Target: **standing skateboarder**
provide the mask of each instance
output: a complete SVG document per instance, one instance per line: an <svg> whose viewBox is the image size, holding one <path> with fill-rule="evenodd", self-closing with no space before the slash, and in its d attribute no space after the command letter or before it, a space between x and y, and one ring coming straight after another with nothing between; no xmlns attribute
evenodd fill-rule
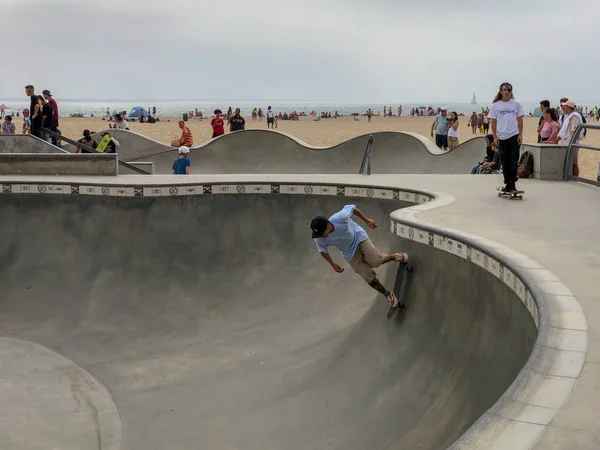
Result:
<svg viewBox="0 0 600 450"><path fill-rule="evenodd" d="M394 293L386 289L377 278L375 268L392 261L407 263L408 255L403 252L392 254L383 254L374 246L363 228L353 221L351 217L355 215L362 219L372 229L378 228L376 222L367 217L354 205L346 205L343 209L332 216L328 219L322 216L315 217L311 222L312 237L321 255L337 273L341 273L345 270L333 261L328 252L328 246L336 246L354 271L358 274L374 289L384 295L392 307L398 306L398 301Z"/></svg>

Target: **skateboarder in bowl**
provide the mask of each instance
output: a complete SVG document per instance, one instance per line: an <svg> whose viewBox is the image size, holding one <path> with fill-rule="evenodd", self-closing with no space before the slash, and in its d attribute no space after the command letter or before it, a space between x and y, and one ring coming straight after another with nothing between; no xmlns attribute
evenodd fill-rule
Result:
<svg viewBox="0 0 600 450"><path fill-rule="evenodd" d="M335 272L341 273L345 270L341 266L334 262L328 252L328 246L336 246L354 271L358 274L374 289L384 295L392 307L398 306L398 301L394 293L386 289L378 279L375 270L380 265L393 261L407 263L408 255L403 252L391 254L381 253L372 243L364 229L352 220L352 216L356 215L364 221L370 229L376 229L377 225L374 220L369 218L354 205L346 205L343 209L332 216L328 219L322 216L315 217L311 222L312 237L321 255L331 266Z"/></svg>

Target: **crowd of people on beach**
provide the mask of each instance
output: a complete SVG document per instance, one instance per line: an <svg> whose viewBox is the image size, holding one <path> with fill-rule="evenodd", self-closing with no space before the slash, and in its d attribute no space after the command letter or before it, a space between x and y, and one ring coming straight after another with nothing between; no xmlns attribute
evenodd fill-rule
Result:
<svg viewBox="0 0 600 450"><path fill-rule="evenodd" d="M25 92L30 99L30 107L23 109L22 113L23 119L21 134L30 134L56 145L58 141L57 137L50 134L48 131L55 134L60 135L59 124L59 112L58 105L50 91L46 89L42 91L42 95L35 94L35 89L33 85L26 85ZM1 134L16 134L16 127L12 120L14 118L10 115L4 115L4 121L0 128Z"/></svg>
<svg viewBox="0 0 600 450"><path fill-rule="evenodd" d="M503 83L490 109L481 107L481 113L473 112L466 120L473 134L481 134L485 136L486 149L484 157L472 170L473 174L505 173L505 189L515 189L519 150L523 133L523 107L514 97L510 83ZM577 137L573 136L579 124L600 120L600 111L598 107L579 107L574 100L565 97L560 99L559 108L552 108L549 100L542 100L539 105L541 116L537 127L538 143L568 145L571 141L578 143L585 138L585 129ZM30 107L22 110L23 122L21 133L33 135L56 145L60 138L58 104L48 89L43 90L41 95L36 95L34 85L26 85L25 91L30 100ZM409 117L435 116L431 129L431 135L440 151L451 151L460 145L460 115L455 111L448 112L447 107L427 107L411 108ZM312 111L308 113L295 111L276 113L269 105L265 113L262 108L253 108L251 115L253 122L266 120L267 128L276 128L279 120L297 120L301 117L310 116L317 120L342 117L336 110L334 114ZM214 110L210 122L213 138L223 135L227 129L231 132L246 130L246 122L239 109L230 107L225 115L219 108ZM186 159L194 142L192 132L185 122L189 118L205 119L203 113L197 109L184 114L184 120L177 122L182 133L171 141L171 145L178 148L179 159ZM99 144L90 136L94 133L86 129L78 143L92 151L115 152L120 145L108 132L101 135L102 140ZM113 112L107 107L104 120L108 120L110 129L130 130L126 111ZM152 123L156 121L156 107L140 108L139 123ZM17 130L11 115L5 115L0 130L1 134L16 134ZM189 163L176 161L173 171L189 173ZM579 175L578 150L573 150L573 175ZM391 106L383 106L383 117L394 117L394 112ZM370 108L363 114L370 121L372 117L381 115ZM401 117L403 110L401 105L396 109L397 117ZM355 121L360 116L355 112Z"/></svg>

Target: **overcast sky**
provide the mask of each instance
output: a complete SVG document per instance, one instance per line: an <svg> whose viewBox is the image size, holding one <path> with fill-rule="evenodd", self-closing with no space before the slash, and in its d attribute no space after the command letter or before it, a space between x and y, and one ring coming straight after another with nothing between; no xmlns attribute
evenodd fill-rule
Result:
<svg viewBox="0 0 600 450"><path fill-rule="evenodd" d="M600 99L596 86L600 69L599 38L600 0L332 0L0 0L0 25L3 35L0 99L24 97L23 85L33 83L39 91L48 88L60 99L229 99L242 100L269 99L404 103L419 102L469 102L474 91L480 101L493 96L502 80L512 81L517 97L525 101L565 96L582 100Z"/></svg>

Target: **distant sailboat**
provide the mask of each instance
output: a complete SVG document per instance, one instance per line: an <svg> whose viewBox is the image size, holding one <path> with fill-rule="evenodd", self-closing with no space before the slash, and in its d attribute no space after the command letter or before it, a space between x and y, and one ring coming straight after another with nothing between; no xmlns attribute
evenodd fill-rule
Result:
<svg viewBox="0 0 600 450"><path fill-rule="evenodd" d="M474 91L472 98L471 104L477 104L477 102L475 93Z"/></svg>

